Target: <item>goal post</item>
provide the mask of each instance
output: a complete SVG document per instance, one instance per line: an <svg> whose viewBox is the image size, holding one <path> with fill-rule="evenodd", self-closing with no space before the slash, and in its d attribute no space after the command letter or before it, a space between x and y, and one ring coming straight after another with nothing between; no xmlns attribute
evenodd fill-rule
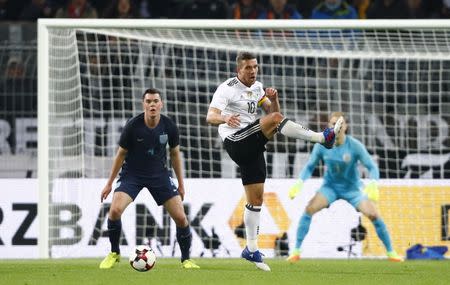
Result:
<svg viewBox="0 0 450 285"><path fill-rule="evenodd" d="M48 30L46 25L40 23L38 26L38 99L38 180L39 193L38 208L38 219L39 223L38 238L39 256L42 258L49 258L49 177L49 117L49 106L48 102L49 86L49 49Z"/></svg>
<svg viewBox="0 0 450 285"><path fill-rule="evenodd" d="M398 204L408 189L418 190L409 179L434 179L430 203L444 203L449 194L450 162L449 130L450 120L450 35L450 20L198 20L38 19L38 109L39 249L41 258L62 256L62 247L84 241L86 228L79 226L86 212L81 205L97 196L91 196L108 176L121 129L127 120L141 111L141 94L147 87L160 88L164 103L163 112L173 119L179 127L185 177L208 179L239 178L239 172L222 147L215 128L205 123L206 111L216 87L224 80L235 75L235 59L237 52L247 49L256 53L260 67L259 79L266 86L273 86L279 90L282 113L318 131L326 126L328 115L333 111L344 111L350 120L349 132L364 143L379 165L382 179L405 180L406 188L388 192ZM267 145L268 178L296 178L311 149L313 144L278 137ZM145 223L153 218L140 206L135 209L136 219L144 222L136 231L136 240L143 241L147 233L156 233L170 239L174 232L154 226L149 228ZM100 211L92 210L90 214L98 217L98 223L91 229L85 242L94 245L100 235L104 237L105 213L107 206L103 205ZM393 232L416 241L409 224L394 220L401 230ZM394 190L401 183L392 181L387 184ZM424 224L431 223L431 216L426 216ZM434 235L432 239L438 243L443 240ZM381 255L378 248L370 254ZM96 189L85 183L88 178ZM381 209L389 208L393 204L384 204ZM316 174L322 174L324 168L320 167ZM206 234L199 228L199 235Z"/></svg>

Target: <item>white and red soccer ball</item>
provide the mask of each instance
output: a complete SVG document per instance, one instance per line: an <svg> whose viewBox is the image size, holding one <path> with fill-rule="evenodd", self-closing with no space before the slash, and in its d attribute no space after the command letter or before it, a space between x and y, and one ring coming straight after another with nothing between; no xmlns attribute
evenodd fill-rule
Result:
<svg viewBox="0 0 450 285"><path fill-rule="evenodd" d="M146 245L140 245L135 248L134 252L132 252L129 258L129 261L132 268L140 272L144 272L149 270L153 268L155 264L156 260L156 256L152 248Z"/></svg>

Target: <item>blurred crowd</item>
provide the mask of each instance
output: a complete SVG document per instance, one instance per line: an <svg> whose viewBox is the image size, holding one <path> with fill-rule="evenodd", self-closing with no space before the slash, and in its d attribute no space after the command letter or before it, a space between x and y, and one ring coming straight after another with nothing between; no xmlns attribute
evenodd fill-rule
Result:
<svg viewBox="0 0 450 285"><path fill-rule="evenodd" d="M450 0L164 0L114 0L110 1L98 0L0 0L0 21L34 21L39 18L168 18L191 19L413 19L450 18Z"/></svg>
<svg viewBox="0 0 450 285"><path fill-rule="evenodd" d="M20 145L35 150L37 143L21 143L22 137L28 135L17 121L37 118L37 82L36 25L32 22L39 18L136 18L219 19L427 19L450 18L450 0L169 0L0 0L0 61L0 138L6 134L7 142L0 140L0 155L11 153L21 153ZM300 56L287 57L270 55L262 58L267 67L260 72L269 78L303 78L291 86L287 85L282 91L284 100L283 105L296 106L296 110L305 110L318 115L310 118L309 127L322 130L327 121L326 111L330 106L328 102L343 102L339 109L356 111L355 107L360 105L380 114L442 114L450 103L450 97L442 95L450 93L450 60L423 61L415 59L375 59L363 62L357 59L311 58ZM150 47L155 57L148 57L142 73L154 78L195 78L195 84L175 84L165 88L167 99L178 95L177 100L168 101L166 108L180 125L185 126L180 129L183 149L190 164L186 171L187 177L221 177L221 167L219 163L208 163L222 159L219 148L207 152L215 142L210 140L209 128L189 128L190 124L198 125L205 124L196 114L206 112L208 99L217 85L213 83L223 80L219 71L230 72L228 52L210 52L200 48L178 48L162 49L157 45ZM85 110L95 110L84 115L88 118L101 118L117 117L125 112L126 117L131 116L133 100L133 69L140 61L137 42L117 39L113 37L97 37L98 44L93 47L83 44L79 45L80 76ZM410 150L420 150L416 134L409 131L403 141L408 141L407 148L390 150L381 145L371 149L380 157L379 161L382 177L396 178L405 174L401 162ZM271 165L278 159L270 153L286 153L290 164L285 176L294 177L293 161L299 150L305 153L309 152L307 144L298 145L291 141L280 139L268 145L268 177L278 170ZM95 134L95 156L106 156L106 129ZM389 121L387 132L393 137L397 136L396 124ZM195 68L177 68L180 66L195 66Z"/></svg>

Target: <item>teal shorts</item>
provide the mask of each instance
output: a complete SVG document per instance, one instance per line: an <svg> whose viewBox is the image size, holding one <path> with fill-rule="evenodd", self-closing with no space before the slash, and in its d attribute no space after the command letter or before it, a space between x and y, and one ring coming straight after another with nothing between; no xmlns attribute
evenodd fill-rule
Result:
<svg viewBox="0 0 450 285"><path fill-rule="evenodd" d="M329 204L330 204L339 199L343 199L349 203L354 207L357 208L361 202L368 199L366 194L361 191L358 186L354 185L349 185L346 187L335 187L337 186L332 187L328 184L323 184L317 193L320 193L326 198Z"/></svg>

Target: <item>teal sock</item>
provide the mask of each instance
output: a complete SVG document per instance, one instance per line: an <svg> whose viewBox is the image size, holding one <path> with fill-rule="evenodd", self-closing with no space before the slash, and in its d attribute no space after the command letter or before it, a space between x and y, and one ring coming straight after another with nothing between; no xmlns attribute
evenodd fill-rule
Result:
<svg viewBox="0 0 450 285"><path fill-rule="evenodd" d="M387 251L389 252L393 250L392 247L390 236L386 226L384 222L381 218L379 218L371 222L374 224L376 232L378 236L384 245Z"/></svg>
<svg viewBox="0 0 450 285"><path fill-rule="evenodd" d="M312 216L306 213L304 213L301 218L297 229L297 236L295 248L299 250L301 246L303 241L309 230L311 222Z"/></svg>

